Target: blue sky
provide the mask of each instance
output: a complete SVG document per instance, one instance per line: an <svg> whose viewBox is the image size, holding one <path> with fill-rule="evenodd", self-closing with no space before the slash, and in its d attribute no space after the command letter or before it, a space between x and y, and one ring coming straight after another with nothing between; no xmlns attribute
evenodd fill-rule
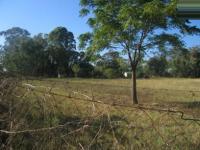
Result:
<svg viewBox="0 0 200 150"><path fill-rule="evenodd" d="M58 26L63 26L67 27L67 29L73 32L76 38L79 34L86 32L90 30L86 23L87 22L86 18L83 18L79 17L79 11L80 9L79 4L79 0L0 0L0 11L1 9L0 18L0 31L16 26L26 29L32 34L43 33L48 33L54 28Z"/></svg>
<svg viewBox="0 0 200 150"><path fill-rule="evenodd" d="M0 31L2 31L17 26L26 29L33 35L39 33L48 33L54 28L58 26L64 26L69 30L73 32L76 38L82 33L89 31L91 30L86 23L87 22L86 18L79 17L79 12L80 8L79 4L79 0L0 0L0 11L1 9L0 18ZM197 45L200 45L200 36L187 36L183 38L188 48L189 47ZM200 20L191 21L200 28ZM0 38L0 44L3 42Z"/></svg>

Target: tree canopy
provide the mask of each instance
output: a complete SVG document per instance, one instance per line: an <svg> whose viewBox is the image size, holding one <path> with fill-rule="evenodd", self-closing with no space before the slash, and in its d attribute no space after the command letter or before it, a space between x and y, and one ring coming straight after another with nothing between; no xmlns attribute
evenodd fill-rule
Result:
<svg viewBox="0 0 200 150"><path fill-rule="evenodd" d="M90 45L86 50L97 52L108 49L112 48L122 52L128 56L129 60L133 73L133 99L134 103L138 103L137 99L136 90L136 70L139 63L146 54L151 52L152 49L164 50L168 47L182 48L184 44L181 39L181 34L199 34L200 30L196 27L190 25L190 21L182 18L178 18L176 8L177 1L173 0L169 3L159 0L150 0L146 1L142 0L81 0L80 3L82 7L80 14L83 16L89 15L88 24L93 30L89 37L87 32L85 36L81 35L80 39L85 40L85 44L82 40L80 46L88 46L88 41ZM171 31L173 29L179 31L176 34L168 32L170 28Z"/></svg>
<svg viewBox="0 0 200 150"><path fill-rule="evenodd" d="M79 53L75 51L76 49L76 45L74 37L72 32L68 31L65 27L58 27L48 34L50 35L44 34L39 34L31 37L29 32L26 30L18 27L14 27L5 31L0 32L0 35L5 38L5 43L2 48L3 53L2 57L4 58L2 62L6 68L10 71L19 73L24 75L49 76L56 76L60 74L64 75L69 74L73 75L69 64L75 62L78 57Z"/></svg>

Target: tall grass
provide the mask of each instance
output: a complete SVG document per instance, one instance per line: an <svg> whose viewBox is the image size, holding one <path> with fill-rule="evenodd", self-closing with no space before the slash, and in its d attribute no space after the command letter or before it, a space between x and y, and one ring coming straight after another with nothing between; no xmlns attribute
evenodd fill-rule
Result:
<svg viewBox="0 0 200 150"><path fill-rule="evenodd" d="M127 91L122 89L115 89L96 85L91 86L79 83L75 84L71 84L68 82L61 82L57 81L52 83L48 81L28 81L28 84L36 87L27 86L27 80L20 81L14 78L1 78L0 81L0 137L1 149L27 150L28 149L44 150L65 149L135 149L200 149L200 127L198 122L192 121L188 121L181 119L180 114L173 114L166 111L164 112L140 109L133 107L121 107L116 105L112 100L116 94L122 94ZM83 100L92 96L105 102L113 105L107 105L103 103L96 103ZM106 99L107 95L101 97L106 92L113 96ZM59 96L59 94L65 95L67 96ZM81 83L86 82L80 80ZM156 107L148 105L148 107ZM190 113L188 117L192 117ZM78 95L74 92L80 93ZM57 95L51 93L58 93Z"/></svg>

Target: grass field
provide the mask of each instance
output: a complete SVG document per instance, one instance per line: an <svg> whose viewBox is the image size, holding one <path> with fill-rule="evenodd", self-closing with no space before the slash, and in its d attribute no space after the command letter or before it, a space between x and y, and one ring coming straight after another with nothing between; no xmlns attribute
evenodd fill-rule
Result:
<svg viewBox="0 0 200 150"><path fill-rule="evenodd" d="M138 95L140 103L144 104L148 104L161 105L168 108L175 107L179 107L194 111L196 115L200 115L200 79L188 79L159 78L155 79L138 79ZM63 94L67 94L71 93L75 91L79 93L84 94L90 97L94 97L94 99L106 102L121 104L132 104L130 96L130 90L131 92L130 83L130 79L70 79L46 79L38 81L37 80L29 81L32 85L47 87L52 87L52 90L58 93Z"/></svg>
<svg viewBox="0 0 200 150"><path fill-rule="evenodd" d="M13 144L15 149L26 149L27 145L31 149L94 149L122 149L126 150L145 149L181 149L200 149L200 122L194 119L200 118L200 93L198 87L200 87L200 79L173 79L161 78L159 79L144 79L138 80L138 90L140 105L132 105L130 98L130 84L128 79L115 79L111 80L105 79L53 79L31 80L24 80L22 84L23 88L17 88L21 93L22 96L17 96L21 104L16 106L20 109L13 114L18 116L18 124L11 130L20 131L31 129L36 129L35 133L34 131L15 134ZM180 113L180 111L184 113L184 116ZM43 130L37 130L42 128L46 128Z"/></svg>

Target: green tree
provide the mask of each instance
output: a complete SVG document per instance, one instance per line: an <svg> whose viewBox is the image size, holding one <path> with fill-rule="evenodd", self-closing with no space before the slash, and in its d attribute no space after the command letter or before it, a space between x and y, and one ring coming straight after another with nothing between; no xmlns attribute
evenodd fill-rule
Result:
<svg viewBox="0 0 200 150"><path fill-rule="evenodd" d="M0 70L4 69L3 68L3 56L4 58L3 46L0 45Z"/></svg>
<svg viewBox="0 0 200 150"><path fill-rule="evenodd" d="M0 34L0 36L4 36L5 40L6 40L5 44L6 46L11 45L13 44L11 43L16 41L16 39L17 39L25 37L29 37L30 35L30 33L26 30L18 27L14 27L5 31L1 31Z"/></svg>
<svg viewBox="0 0 200 150"><path fill-rule="evenodd" d="M106 50L110 48L114 48L117 50L121 50L128 56L130 64L132 71L132 99L134 103L138 103L136 84L136 73L137 67L140 61L141 61L145 54L150 53L147 51L156 46L160 49L167 46L182 47L183 43L180 41L180 37L176 34L167 33L167 29L178 29L181 33L188 34L199 33L200 31L198 28L191 26L189 21L185 19L179 19L176 14L176 0L172 0L171 2L167 4L160 0L149 0L147 1L141 0L81 0L80 1L82 8L80 12L82 16L91 14L88 20L89 25L93 29L92 36L86 40L87 43L91 42L91 43L87 50L92 51L99 51ZM89 44L82 44L83 46Z"/></svg>
<svg viewBox="0 0 200 150"><path fill-rule="evenodd" d="M190 75L191 68L190 59L190 53L188 49L173 49L172 54L170 57L170 65L169 63L171 71L169 72L173 75L171 76L180 77L189 77Z"/></svg>
<svg viewBox="0 0 200 150"><path fill-rule="evenodd" d="M119 52L110 50L98 59L97 60L96 68L105 76L103 77L110 78L117 78L122 77L123 73L123 71L127 71L126 68L125 64L125 60L120 56Z"/></svg>
<svg viewBox="0 0 200 150"><path fill-rule="evenodd" d="M77 56L77 52L75 52L76 46L75 40L72 32L68 31L65 27L57 27L51 32L50 33L48 37L48 46L47 50L48 56L51 66L52 69L53 67L53 71L52 74L58 74L56 75L59 76L62 74L68 73L66 72L68 71L69 73L69 67L70 63L71 59L74 59L74 56ZM56 72L54 73L54 69Z"/></svg>
<svg viewBox="0 0 200 150"><path fill-rule="evenodd" d="M200 77L200 46L198 46L190 48L190 55L191 69L191 76L194 77Z"/></svg>
<svg viewBox="0 0 200 150"><path fill-rule="evenodd" d="M80 67L79 76L82 77L93 77L94 73L94 67L92 63L91 62L91 55L89 55L83 52L80 52L78 57L79 58L75 60L77 61L73 63L78 63L78 64Z"/></svg>
<svg viewBox="0 0 200 150"><path fill-rule="evenodd" d="M50 68L49 67L48 60L48 56L46 51L47 45L48 47L48 43L47 41L48 35L46 34L39 33L39 34L34 36L32 39L33 46L32 49L33 49L31 53L29 51L30 58L31 56L31 61L33 70L33 74L31 75L39 76L43 76L48 75L48 70L52 69Z"/></svg>
<svg viewBox="0 0 200 150"><path fill-rule="evenodd" d="M164 76L166 75L167 67L167 62L165 58L161 56L162 57L156 56L151 58L150 58L147 63L148 67L148 68L150 75L155 76Z"/></svg>
<svg viewBox="0 0 200 150"><path fill-rule="evenodd" d="M72 70L74 73L76 78L77 76L78 78L78 74L80 70L80 66L77 64L73 64L72 66Z"/></svg>
<svg viewBox="0 0 200 150"><path fill-rule="evenodd" d="M173 53L171 66L173 72L172 72L174 76L183 77L200 77L200 47L198 46L187 49L181 50L176 50L176 52L174 55Z"/></svg>
<svg viewBox="0 0 200 150"><path fill-rule="evenodd" d="M27 30L19 28L20 27L14 27L5 31L0 32L0 35L4 37L5 38L5 42L2 49L3 53L3 66L7 68L9 72L10 71L13 71L21 73L25 73L25 70L31 67L27 65L29 64L27 62L28 58L28 55L23 51L25 50L24 47L26 44L30 42L30 34Z"/></svg>
<svg viewBox="0 0 200 150"><path fill-rule="evenodd" d="M46 75L51 76L58 76L62 74L66 74L68 72L72 74L70 67L71 63L72 64L78 59L79 53L75 51L76 46L73 34L63 27L59 27L53 30L49 35L45 34L39 34L31 37L27 30L16 27L0 32L0 35L5 38L5 43L2 48L1 61L6 68L10 71L19 73L25 75L38 76L42 76Z"/></svg>
<svg viewBox="0 0 200 150"><path fill-rule="evenodd" d="M45 54L45 49L47 46L47 35L39 34L35 36L32 38L27 30L16 27L4 31L0 33L5 37L5 43L2 49L3 57L2 62L5 68L12 72L16 72L24 75L41 76L45 74L45 69L47 65L46 60L47 60L47 56Z"/></svg>

